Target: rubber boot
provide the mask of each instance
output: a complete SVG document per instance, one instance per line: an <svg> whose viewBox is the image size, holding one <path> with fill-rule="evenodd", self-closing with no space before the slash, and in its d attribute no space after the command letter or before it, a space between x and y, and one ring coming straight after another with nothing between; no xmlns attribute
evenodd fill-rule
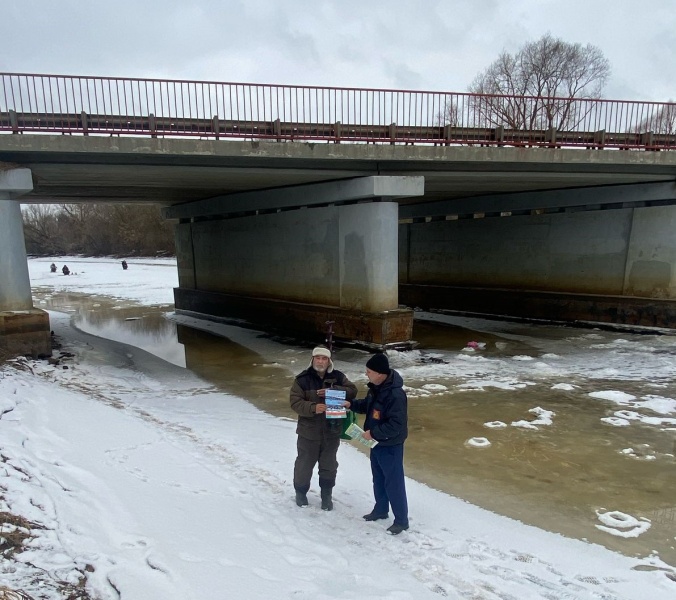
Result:
<svg viewBox="0 0 676 600"><path fill-rule="evenodd" d="M302 507L308 506L308 502L307 495L306 493L300 491L296 491L295 499L297 506Z"/></svg>
<svg viewBox="0 0 676 600"><path fill-rule="evenodd" d="M321 488L321 509L327 511L333 510L332 493L332 488Z"/></svg>

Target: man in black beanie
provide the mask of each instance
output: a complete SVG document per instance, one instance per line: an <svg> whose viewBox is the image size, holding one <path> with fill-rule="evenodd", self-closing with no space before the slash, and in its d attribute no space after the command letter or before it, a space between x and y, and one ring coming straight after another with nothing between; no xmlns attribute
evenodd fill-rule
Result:
<svg viewBox="0 0 676 600"><path fill-rule="evenodd" d="M404 442L407 437L407 396L403 389L403 378L394 370L390 369L387 356L382 352L371 357L366 364L366 374L369 380L368 386L369 390L365 399L352 401L349 408L354 412L366 414L364 438L376 440L378 444L371 449L370 456L375 504L373 510L363 517L366 521L374 521L388 518L390 505L394 516L394 523L387 529L390 534L397 535L409 528L408 510L403 463Z"/></svg>

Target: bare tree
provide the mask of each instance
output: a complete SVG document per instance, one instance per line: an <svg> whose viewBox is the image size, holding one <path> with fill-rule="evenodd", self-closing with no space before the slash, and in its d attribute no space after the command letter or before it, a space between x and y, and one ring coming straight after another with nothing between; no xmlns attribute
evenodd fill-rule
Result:
<svg viewBox="0 0 676 600"><path fill-rule="evenodd" d="M51 205L33 204L22 208L25 241L28 252L33 253L35 248L39 248L46 254L56 254L60 249L58 241L58 229L57 214Z"/></svg>
<svg viewBox="0 0 676 600"><path fill-rule="evenodd" d="M460 107L456 98L452 96L445 98L444 103L435 116L435 123L440 126L449 125L453 127L458 127L461 123Z"/></svg>
<svg viewBox="0 0 676 600"><path fill-rule="evenodd" d="M536 41L527 43L514 55L504 52L482 73L477 76L469 87L470 92L479 96L474 99L474 111L479 113L484 126L531 130L555 128L562 131L568 131L575 128L585 116L591 105L586 103L576 103L572 99L595 99L600 98L611 67L599 48L591 45L571 44L548 34Z"/></svg>

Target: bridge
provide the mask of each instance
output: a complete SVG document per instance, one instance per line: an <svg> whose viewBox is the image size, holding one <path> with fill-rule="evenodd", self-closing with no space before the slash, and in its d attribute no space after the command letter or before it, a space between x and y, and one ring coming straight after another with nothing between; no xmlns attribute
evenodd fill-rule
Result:
<svg viewBox="0 0 676 600"><path fill-rule="evenodd" d="M240 316L290 325L298 332L316 336L327 320L335 321L337 337L379 346L411 340L412 311L403 305L569 320L582 319L669 326L676 285L672 276L676 245L672 240L676 184L676 106L672 103L470 95L451 93L62 76L0 73L0 255L12 258L0 266L0 340L27 339L20 351L45 347L45 317L33 307L25 262L19 203L144 202L162 204L166 218L175 219L179 281L175 294L177 310L212 317Z"/></svg>

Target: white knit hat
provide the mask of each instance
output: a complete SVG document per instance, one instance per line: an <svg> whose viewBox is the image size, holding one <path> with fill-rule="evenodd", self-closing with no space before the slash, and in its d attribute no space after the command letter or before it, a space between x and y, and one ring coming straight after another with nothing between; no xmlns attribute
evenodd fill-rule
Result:
<svg viewBox="0 0 676 600"><path fill-rule="evenodd" d="M329 365L327 369L327 373L333 372L333 363L331 359L331 351L327 347L323 346L318 346L313 349L312 354L312 358L318 356L324 356L329 358ZM313 365L313 361L311 358L310 367L314 366Z"/></svg>

